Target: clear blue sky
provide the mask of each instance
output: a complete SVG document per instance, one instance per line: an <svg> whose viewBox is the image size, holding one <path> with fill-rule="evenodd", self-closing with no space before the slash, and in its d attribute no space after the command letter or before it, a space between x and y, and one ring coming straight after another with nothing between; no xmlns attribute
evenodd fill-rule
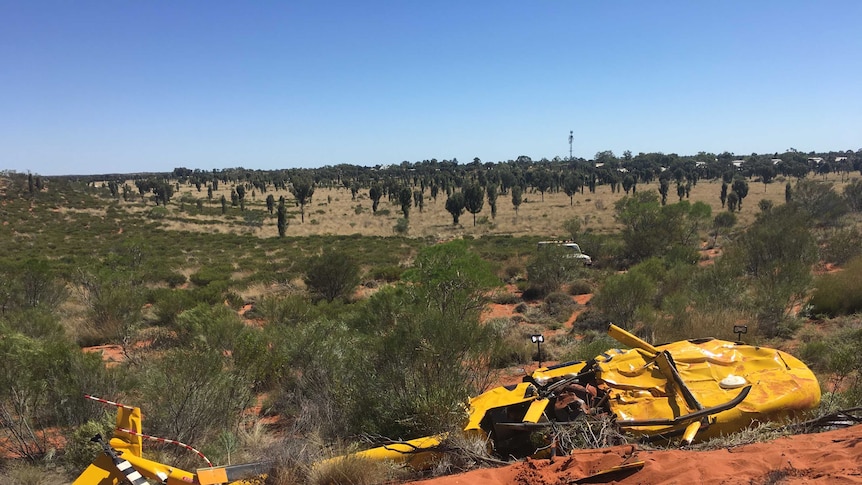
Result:
<svg viewBox="0 0 862 485"><path fill-rule="evenodd" d="M793 147L804 152L862 148L862 36L856 31L862 16L862 1L732 0L590 1L586 0L406 1L82 1L0 0L0 168L45 175L173 170L177 166L206 169L242 166L257 169L323 166L344 163L369 166L435 158L497 162L527 155L534 159L569 156L568 131L574 130L573 155L590 158L600 150L693 154L697 152L773 153Z"/></svg>

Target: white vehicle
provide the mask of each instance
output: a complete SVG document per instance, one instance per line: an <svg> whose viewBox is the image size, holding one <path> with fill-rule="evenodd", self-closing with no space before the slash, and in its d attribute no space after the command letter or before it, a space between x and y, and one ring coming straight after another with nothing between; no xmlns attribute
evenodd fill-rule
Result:
<svg viewBox="0 0 862 485"><path fill-rule="evenodd" d="M540 241L538 244L538 249L541 250L550 247L556 247L565 248L564 257L567 258L573 258L578 260L586 266L592 265L592 260L590 256L582 252L578 244L573 241Z"/></svg>

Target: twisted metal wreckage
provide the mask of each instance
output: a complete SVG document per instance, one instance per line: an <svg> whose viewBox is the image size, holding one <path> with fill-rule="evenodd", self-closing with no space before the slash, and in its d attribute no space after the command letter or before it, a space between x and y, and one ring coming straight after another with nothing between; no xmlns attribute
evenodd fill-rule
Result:
<svg viewBox="0 0 862 485"><path fill-rule="evenodd" d="M630 350L611 349L588 361L570 362L538 369L517 385L494 388L470 400L464 433L488 437L494 453L503 458L533 456L549 450L548 442L538 447L533 439L539 431L566 425L586 416L609 416L620 431L645 440L680 440L684 444L738 431L755 422L783 419L818 406L820 399L820 387L812 371L798 359L779 350L708 338L682 341L654 346L611 324L608 333ZM236 485L255 483L273 464L265 463L202 468L192 472L143 458L143 439L140 409L117 404L117 425L112 438L107 443L98 436L93 439L101 443L103 451L72 484L77 485L117 485L126 481L136 485L146 484L145 477L167 485L194 484L209 485L228 483ZM440 454L435 452L447 436L442 434L378 447L350 455L371 460L395 460L420 469L439 459ZM640 462L627 464L628 468L642 466Z"/></svg>

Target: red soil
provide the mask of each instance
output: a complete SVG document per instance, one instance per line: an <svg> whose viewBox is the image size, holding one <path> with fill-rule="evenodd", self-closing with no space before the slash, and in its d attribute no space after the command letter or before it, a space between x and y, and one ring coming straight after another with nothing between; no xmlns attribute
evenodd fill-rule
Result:
<svg viewBox="0 0 862 485"><path fill-rule="evenodd" d="M644 451L633 445L594 450L580 450L567 457L559 457L552 463L548 460L528 460L500 468L475 470L466 473L410 483L426 485L464 485L468 484L507 485L550 485L582 483L578 480L603 470L626 463L643 461L645 465L639 470L613 476L606 476L605 480L588 483L641 484L694 484L699 483L722 484L816 484L839 484L862 483L862 424L853 427L821 433L786 437L767 442L709 451L670 450Z"/></svg>

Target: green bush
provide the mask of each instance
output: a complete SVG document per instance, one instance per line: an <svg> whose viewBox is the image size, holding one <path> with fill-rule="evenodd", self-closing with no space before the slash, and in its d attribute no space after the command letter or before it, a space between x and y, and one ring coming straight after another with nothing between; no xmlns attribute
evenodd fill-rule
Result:
<svg viewBox="0 0 862 485"><path fill-rule="evenodd" d="M545 297L543 308L544 312L558 322L564 322L570 318L575 307L575 304L570 296L564 293L558 292L554 292Z"/></svg>
<svg viewBox="0 0 862 485"><path fill-rule="evenodd" d="M862 235L855 227L853 228L836 230L829 236L821 247L821 256L824 261L841 265L862 254Z"/></svg>
<svg viewBox="0 0 862 485"><path fill-rule="evenodd" d="M409 219L405 218L399 218L393 228L393 232L398 235L404 236L408 234L409 230Z"/></svg>
<svg viewBox="0 0 862 485"><path fill-rule="evenodd" d="M394 282L400 279L404 269L396 265L386 265L373 268L369 271L369 277L375 281Z"/></svg>
<svg viewBox="0 0 862 485"><path fill-rule="evenodd" d="M829 374L833 394L840 394L841 406L857 406L862 404L862 355L859 351L862 346L862 329L858 325L842 330L825 339L811 341L803 344L799 352L800 357L814 369L821 372Z"/></svg>
<svg viewBox="0 0 862 485"><path fill-rule="evenodd" d="M186 443L200 443L222 431L233 429L241 418L241 411L249 405L251 398L249 382L235 372L221 350L175 349L145 362L140 376L141 408L147 410L147 432L157 436L170 437Z"/></svg>
<svg viewBox="0 0 862 485"><path fill-rule="evenodd" d="M337 250L329 250L318 256L313 256L306 262L305 283L313 294L330 302L336 299L349 299L359 282L359 268L352 258Z"/></svg>
<svg viewBox="0 0 862 485"><path fill-rule="evenodd" d="M509 292L505 291L496 292L492 297L491 300L496 304L506 305L511 304L517 304L522 302L522 300L519 296Z"/></svg>
<svg viewBox="0 0 862 485"><path fill-rule="evenodd" d="M580 295L589 294L593 292L592 285L588 280L582 279L577 279L569 284L569 295Z"/></svg>
<svg viewBox="0 0 862 485"><path fill-rule="evenodd" d="M103 454L102 449L99 444L92 441L92 438L98 434L106 440L110 439L113 433L114 422L112 417L105 413L103 419L96 421L88 421L74 429L67 439L63 456L63 460L68 469L75 473L79 473L87 467L94 459Z"/></svg>
<svg viewBox="0 0 862 485"><path fill-rule="evenodd" d="M199 304L194 307L183 312L177 316L175 326L179 341L187 346L206 348L220 351L233 349L233 343L246 328L236 313L225 305L215 305Z"/></svg>
<svg viewBox="0 0 862 485"><path fill-rule="evenodd" d="M158 220L164 219L168 216L168 212L167 207L157 206L150 209L147 213L147 217L151 219Z"/></svg>
<svg viewBox="0 0 862 485"><path fill-rule="evenodd" d="M567 361L579 361L588 360L600 355L609 349L620 348L620 343L611 338L604 331L592 330L586 332L583 337L574 348L565 354L563 359ZM604 326L606 331L607 325Z"/></svg>
<svg viewBox="0 0 862 485"><path fill-rule="evenodd" d="M210 264L201 268L190 276L190 281L200 287L206 286L216 281L229 281L231 277L233 269L229 264Z"/></svg>
<svg viewBox="0 0 862 485"><path fill-rule="evenodd" d="M575 333L590 331L601 332L606 332L609 323L612 323L609 317L597 309L589 306L585 311L581 312L576 319L573 325L572 332Z"/></svg>
<svg viewBox="0 0 862 485"><path fill-rule="evenodd" d="M656 292L655 282L639 271L631 271L627 273L613 275L606 279L604 285L597 293L592 302L596 307L610 318L616 324L624 328L630 328L634 322L636 313L640 307L651 306Z"/></svg>
<svg viewBox="0 0 862 485"><path fill-rule="evenodd" d="M517 326L511 319L503 318L496 318L485 323L490 327L495 336L490 356L490 364L492 368L504 368L512 365L523 364L529 362L533 351L533 347L529 340L524 338L517 330Z"/></svg>
<svg viewBox="0 0 862 485"><path fill-rule="evenodd" d="M862 311L862 258L856 258L850 262L844 271L823 275L817 278L813 294L809 302L810 306L810 313L817 315L827 315L831 316L848 315Z"/></svg>

